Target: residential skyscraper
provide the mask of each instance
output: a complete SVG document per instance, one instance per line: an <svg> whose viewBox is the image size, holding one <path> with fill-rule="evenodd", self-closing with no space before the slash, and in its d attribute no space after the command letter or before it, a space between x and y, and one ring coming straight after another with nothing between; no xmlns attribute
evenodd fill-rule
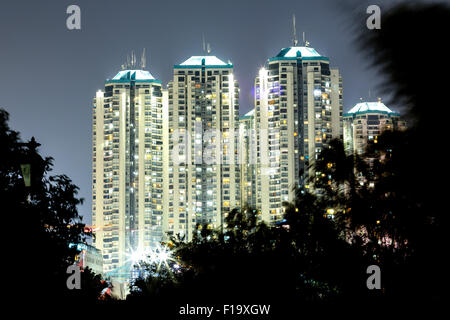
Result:
<svg viewBox="0 0 450 320"><path fill-rule="evenodd" d="M97 236L93 239L95 247L103 251L103 271L114 280L128 280L127 264L129 265L138 252L144 252L161 241L163 234L163 216L166 209L164 192L168 187L163 180L163 156L166 146L163 142L164 135L163 124L165 112L167 120L168 111L164 109L161 82L153 77L148 71L137 68L135 56L113 79L105 81L105 91L98 91L93 106L93 200L92 217Z"/></svg>
<svg viewBox="0 0 450 320"><path fill-rule="evenodd" d="M406 123L400 118L400 114L394 112L379 100L376 102L362 102L357 104L352 108L343 116L344 126L344 143L347 152L361 154L365 151L368 141L376 141L378 136L385 130L402 130L406 128Z"/></svg>
<svg viewBox="0 0 450 320"><path fill-rule="evenodd" d="M256 146L256 136L254 114L254 109L253 109L240 117L239 124L239 150L241 194L241 202L243 206L246 205L251 208L256 208L256 165L257 161L256 157L257 153Z"/></svg>
<svg viewBox="0 0 450 320"><path fill-rule="evenodd" d="M168 84L169 116L169 137L170 145L168 169L169 187L169 212L166 231L171 235L180 235L190 240L196 223L206 223L211 228L222 226L225 215L232 209L240 205L240 180L239 173L237 132L239 128L239 88L233 73L233 64L224 62L211 54L204 56L193 56L182 63L174 66L173 80Z"/></svg>
<svg viewBox="0 0 450 320"><path fill-rule="evenodd" d="M297 41L293 41L295 46L282 49L275 57L269 59L264 67L260 70L255 82L255 125L257 137L257 206L261 211L263 220L270 222L276 222L282 218L283 210L283 202L293 200L295 195L293 189L298 184L309 188L309 180L315 174L309 166L327 146L327 142L333 138L342 138L342 124L341 120L343 104L342 95L342 80L338 69L330 68L329 58L321 55L306 42L301 46L296 45Z"/></svg>

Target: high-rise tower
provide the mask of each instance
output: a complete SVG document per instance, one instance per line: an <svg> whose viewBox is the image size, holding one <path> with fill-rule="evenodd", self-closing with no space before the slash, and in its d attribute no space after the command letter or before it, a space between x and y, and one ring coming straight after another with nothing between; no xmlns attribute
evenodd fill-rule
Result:
<svg viewBox="0 0 450 320"><path fill-rule="evenodd" d="M345 147L347 152L360 154L364 153L369 141L377 141L377 137L387 130L401 130L406 129L406 125L405 121L401 119L399 113L394 112L379 100L376 102L361 102L357 104L346 113L343 115L344 129L344 139Z"/></svg>
<svg viewBox="0 0 450 320"><path fill-rule="evenodd" d="M265 67L260 70L255 82L255 125L257 137L257 207L261 209L263 221L273 222L281 220L283 211L283 202L294 200L293 188L297 185L308 187L309 178L315 174L309 166L332 138L342 138L342 125L341 121L343 104L342 95L342 80L338 70L330 68L329 58L322 56L305 41L302 46L298 46L295 38L293 47L284 48L274 57L268 60Z"/></svg>
<svg viewBox="0 0 450 320"><path fill-rule="evenodd" d="M241 202L242 206L246 205L250 208L256 208L256 166L257 160L256 135L254 119L254 108L239 118L239 150L240 172Z"/></svg>
<svg viewBox="0 0 450 320"><path fill-rule="evenodd" d="M106 81L104 91L98 91L94 100L93 121L93 220L96 232L94 245L102 251L104 262L104 272L116 280L127 280L126 266L138 252L144 252L161 241L163 235L164 191L167 187L163 178L163 154L165 146L163 140L164 113L161 82L157 80L147 71L137 68L136 59L133 57L114 78ZM142 65L146 64L143 58Z"/></svg>
<svg viewBox="0 0 450 320"><path fill-rule="evenodd" d="M239 89L233 73L233 65L222 61L214 56L206 55L204 56L193 56L182 63L174 66L173 80L168 84L169 116L169 138L170 142L169 163L169 212L167 224L167 233L175 235L179 234L190 240L196 223L204 223L213 228L221 226L226 213L240 205L238 150L237 132L239 128Z"/></svg>

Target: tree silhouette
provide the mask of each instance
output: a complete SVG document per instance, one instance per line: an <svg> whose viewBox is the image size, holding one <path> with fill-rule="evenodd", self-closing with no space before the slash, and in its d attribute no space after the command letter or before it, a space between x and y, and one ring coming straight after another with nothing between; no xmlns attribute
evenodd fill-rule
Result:
<svg viewBox="0 0 450 320"><path fill-rule="evenodd" d="M57 301L72 303L74 299L86 301L99 294L104 285L100 283L101 279L89 270L85 270L82 274L82 283L89 286L78 292L71 292L66 285L67 276L66 270L69 265L73 264L77 252L76 248L69 248L69 244L83 242L88 235L84 231L84 225L76 207L83 202L76 197L78 189L66 175L49 176L52 166L52 158L42 158L39 154L37 149L39 145L34 138L25 143L21 141L19 133L10 129L8 125L9 114L0 108L0 152L2 156L0 160L0 200L2 204L2 214L7 229L13 231L5 243L12 243L11 255L8 259L12 264L16 277L7 279L7 289L12 297L37 301L45 305L53 304ZM24 163L30 166L31 182L30 186L25 185L21 167Z"/></svg>
<svg viewBox="0 0 450 320"><path fill-rule="evenodd" d="M448 160L445 155L447 131L446 122L449 117L449 103L445 96L450 65L445 62L430 66L425 62L428 57L438 57L440 52L446 52L447 46L444 36L445 32L450 29L450 6L446 4L401 4L383 12L380 31L360 30L359 44L371 61L373 68L386 79L382 88L386 94L392 94L391 103L402 107L403 112L409 121L409 129L405 132L386 133L367 151L382 161L375 163L374 173L378 181L374 189L377 210L385 213L381 222L398 244L405 244L408 259L398 267L392 282L397 296L408 298L420 297L421 299L442 297L444 288L440 281L444 273L445 240L444 219L446 203L446 188L442 187L448 176Z"/></svg>
<svg viewBox="0 0 450 320"><path fill-rule="evenodd" d="M130 301L157 301L167 301L166 297L179 303L198 302L220 303L224 301L240 303L269 303L283 305L293 302L297 304L312 302L337 301L343 297L354 297L366 292L362 266L363 255L342 237L333 220L324 215L325 205L313 195L306 193L298 197L296 203L286 204L286 218L281 224L270 226L260 221L258 211L250 208L234 209L226 216L224 228L211 229L206 226L198 225L191 242L186 243L178 239L172 239L174 261L165 267L154 263L146 266L144 276L136 280L131 287Z"/></svg>

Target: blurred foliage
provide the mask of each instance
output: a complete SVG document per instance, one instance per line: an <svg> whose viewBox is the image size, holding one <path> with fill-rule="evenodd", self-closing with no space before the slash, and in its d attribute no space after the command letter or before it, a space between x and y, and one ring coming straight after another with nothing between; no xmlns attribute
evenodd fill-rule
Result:
<svg viewBox="0 0 450 320"><path fill-rule="evenodd" d="M80 290L68 290L66 284L69 274L66 274L67 267L73 263L78 252L75 247L69 249L69 244L84 242L89 235L84 232L84 225L76 207L83 202L77 198L78 189L66 175L49 176L52 166L52 158L42 158L38 151L39 144L33 138L27 142L22 142L18 132L11 130L8 125L9 114L0 108L0 189L0 198L2 214L7 231L5 242L13 247L4 258L12 262L12 278L8 277L6 290L10 291L10 298L41 302L43 306L59 301L69 303L80 300L93 302L105 286L100 277L87 270L82 271L82 283L84 287ZM25 186L21 169L22 164L30 164L31 186Z"/></svg>

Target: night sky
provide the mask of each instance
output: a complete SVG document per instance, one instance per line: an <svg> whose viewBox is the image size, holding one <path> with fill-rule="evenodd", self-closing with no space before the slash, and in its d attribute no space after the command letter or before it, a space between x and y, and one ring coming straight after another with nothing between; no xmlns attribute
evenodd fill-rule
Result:
<svg viewBox="0 0 450 320"><path fill-rule="evenodd" d="M85 204L80 207L80 213L86 217L85 221L90 223L91 193L91 166L92 100L97 90L103 88L105 79L111 78L118 72L128 53L134 50L139 60L143 47L147 52L147 69L165 85L172 77L173 67L193 55L202 55L202 32L211 46L212 54L225 61L231 60L241 89L240 107L242 115L253 107L251 92L255 75L267 59L277 54L281 48L292 45L291 15L296 14L297 30L300 40L302 32L306 32L306 38L319 53L330 58L331 65L340 69L343 78L345 111L358 102L360 97L367 98L370 88L374 100L378 95L376 87L381 80L368 68L369 62L354 42L357 19L352 18L356 14L364 16L366 6L357 7L341 1L262 0L156 1L110 1L102 0L41 1L0 0L0 106L10 113L10 127L21 132L23 140L34 136L42 145L41 154L55 158L54 174L65 173L80 187L80 196L85 198ZM66 25L66 7L75 3L81 7L81 30L67 30ZM370 1L370 4L379 4L383 10L382 1ZM362 1L352 1L358 5Z"/></svg>

